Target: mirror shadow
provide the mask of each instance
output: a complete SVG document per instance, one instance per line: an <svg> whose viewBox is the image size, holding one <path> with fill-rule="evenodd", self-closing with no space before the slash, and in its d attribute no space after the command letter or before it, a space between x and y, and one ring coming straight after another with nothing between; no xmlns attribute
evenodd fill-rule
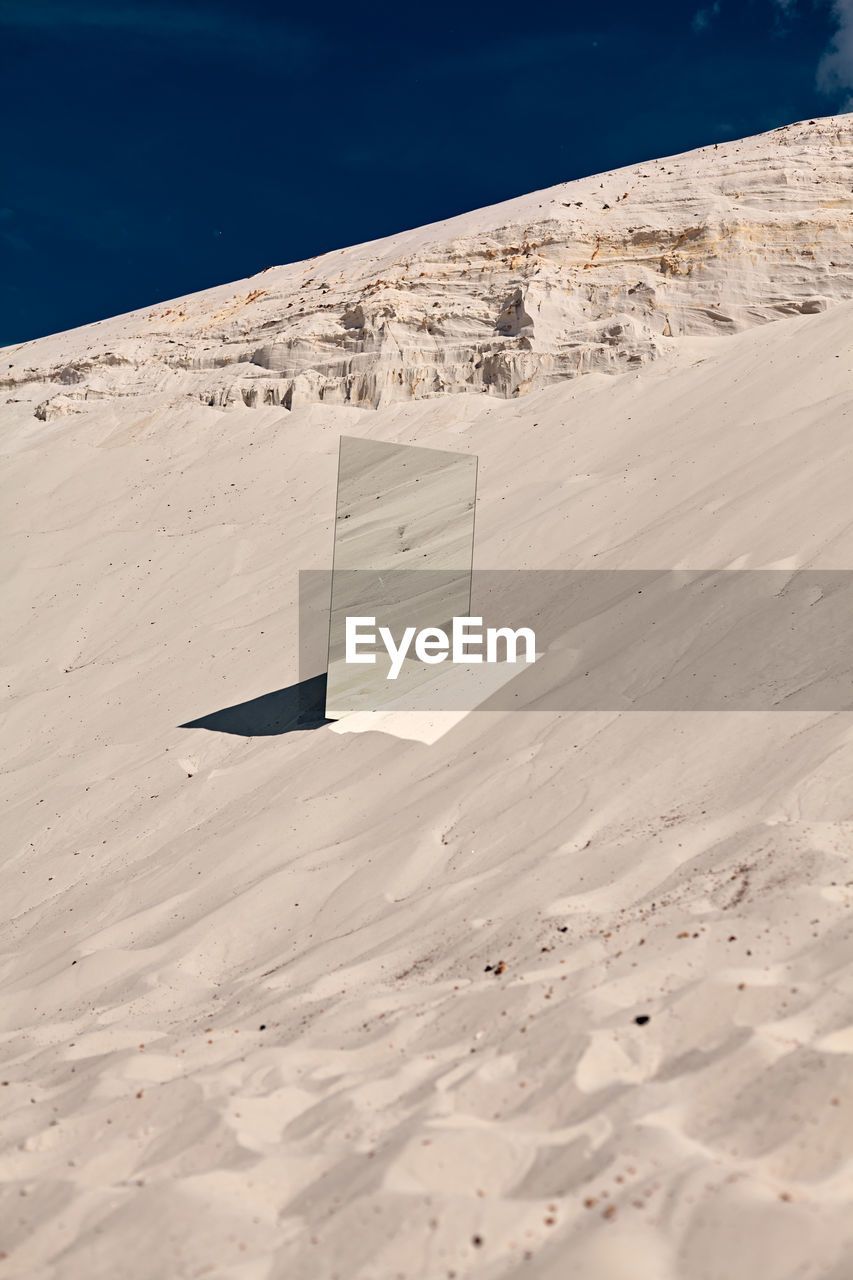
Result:
<svg viewBox="0 0 853 1280"><path fill-rule="evenodd" d="M179 726L181 728L199 728L246 737L282 735L291 732L314 730L332 722L325 717L325 709L327 674L323 673L285 688L265 694L251 700L212 712Z"/></svg>

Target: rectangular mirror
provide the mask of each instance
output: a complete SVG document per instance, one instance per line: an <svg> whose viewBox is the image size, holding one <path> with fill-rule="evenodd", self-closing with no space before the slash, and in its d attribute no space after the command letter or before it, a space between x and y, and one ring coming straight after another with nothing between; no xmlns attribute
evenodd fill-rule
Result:
<svg viewBox="0 0 853 1280"><path fill-rule="evenodd" d="M477 474L476 456L342 436L340 448L331 593L326 717L332 719L363 710L379 710L435 675L435 668L416 659L413 653L403 661L396 679L388 680L389 659L381 642L374 647L375 663L346 662L346 618L376 618L374 630L384 625L397 637L407 628L448 627L453 617L468 615L470 603Z"/></svg>

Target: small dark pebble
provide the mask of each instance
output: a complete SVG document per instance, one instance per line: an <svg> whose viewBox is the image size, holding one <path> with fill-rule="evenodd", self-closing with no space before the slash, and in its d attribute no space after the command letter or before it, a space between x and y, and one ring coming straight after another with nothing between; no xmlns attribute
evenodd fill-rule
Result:
<svg viewBox="0 0 853 1280"><path fill-rule="evenodd" d="M492 971L494 966L490 965L486 965L485 968L484 972L490 972Z"/></svg>
<svg viewBox="0 0 853 1280"><path fill-rule="evenodd" d="M558 929L559 932L567 932L568 930L568 926L559 926Z"/></svg>
<svg viewBox="0 0 853 1280"><path fill-rule="evenodd" d="M472 1244L476 1247L481 1247L483 1243L482 1237L478 1235L472 1236Z"/></svg>
<svg viewBox="0 0 853 1280"><path fill-rule="evenodd" d="M646 1024L650 1021L650 1017L647 1015L637 1015L634 1020L636 1024L641 1026Z"/></svg>
<svg viewBox="0 0 853 1280"><path fill-rule="evenodd" d="M264 1031L266 1028L266 1024L261 1024L259 1028L259 1031Z"/></svg>

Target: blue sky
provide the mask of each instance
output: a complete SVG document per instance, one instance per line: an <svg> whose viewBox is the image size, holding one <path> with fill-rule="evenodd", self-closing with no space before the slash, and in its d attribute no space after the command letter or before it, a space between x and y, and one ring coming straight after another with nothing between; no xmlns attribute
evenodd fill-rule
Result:
<svg viewBox="0 0 853 1280"><path fill-rule="evenodd" d="M4 123L0 197L0 344L14 343L251 274L261 268L398 231L598 170L760 131L791 121L853 108L853 0L702 0L698 3L586 3L377 5L330 3L300 7L260 0L135 0L0 0L0 106Z"/></svg>

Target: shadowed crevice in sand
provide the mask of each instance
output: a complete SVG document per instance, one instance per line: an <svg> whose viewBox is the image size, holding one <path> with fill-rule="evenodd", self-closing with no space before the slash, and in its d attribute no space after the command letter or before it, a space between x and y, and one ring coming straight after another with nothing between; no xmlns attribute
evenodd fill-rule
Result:
<svg viewBox="0 0 853 1280"><path fill-rule="evenodd" d="M330 722L325 718L326 674L323 673L282 689L262 695L254 699L209 713L178 727L183 728L199 728L246 737L279 735L291 732L316 729Z"/></svg>

